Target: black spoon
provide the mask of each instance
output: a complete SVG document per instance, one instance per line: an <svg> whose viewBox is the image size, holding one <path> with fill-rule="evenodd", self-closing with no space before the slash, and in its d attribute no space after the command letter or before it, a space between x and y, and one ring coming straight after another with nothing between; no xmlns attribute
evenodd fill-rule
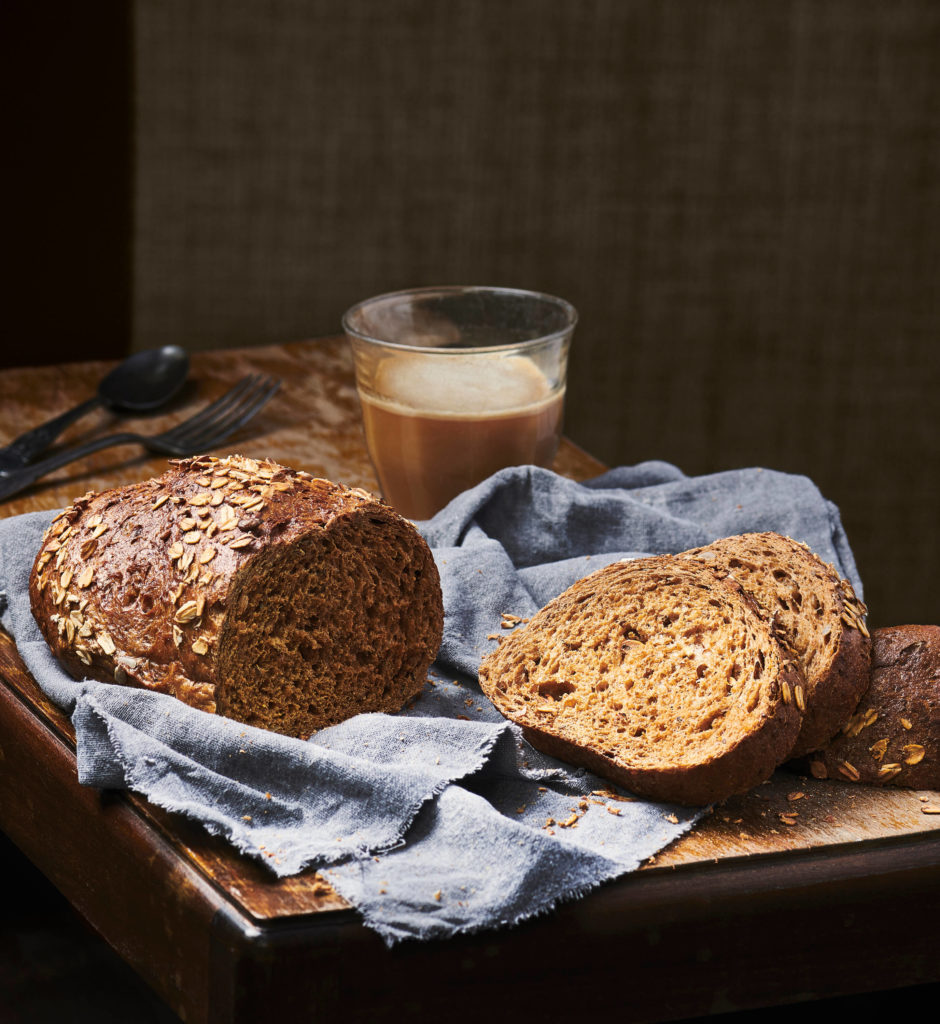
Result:
<svg viewBox="0 0 940 1024"><path fill-rule="evenodd" d="M96 395L76 407L25 433L0 450L0 474L25 466L50 445L65 427L102 404L116 413L140 413L154 410L166 403L182 386L188 374L189 358L185 351L177 346L164 346L160 348L142 351L129 356L102 379Z"/></svg>

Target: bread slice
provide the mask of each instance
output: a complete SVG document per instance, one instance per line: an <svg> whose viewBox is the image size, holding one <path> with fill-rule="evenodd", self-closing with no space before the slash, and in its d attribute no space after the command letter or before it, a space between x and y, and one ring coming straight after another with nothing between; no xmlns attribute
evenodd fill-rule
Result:
<svg viewBox="0 0 940 1024"><path fill-rule="evenodd" d="M746 790L766 779L793 748L802 720L794 696L803 678L752 601L737 584L691 560L662 556L615 563L573 585L483 659L478 676L483 690L502 714L522 727L525 737L539 750L585 767L643 796L689 805L704 805Z"/></svg>
<svg viewBox="0 0 940 1024"><path fill-rule="evenodd" d="M796 766L808 771L815 777L912 788L940 789L940 625L903 625L873 631L871 682L855 712L831 742Z"/></svg>
<svg viewBox="0 0 940 1024"><path fill-rule="evenodd" d="M734 578L756 601L794 653L805 676L803 725L793 755L805 754L824 745L838 731L854 711L869 681L871 639L865 622L866 606L857 598L850 583L798 541L773 532L735 535L683 553L681 557L694 558Z"/></svg>
<svg viewBox="0 0 940 1024"><path fill-rule="evenodd" d="M54 653L73 676L136 686L170 694L195 707L297 737L365 711L396 711L423 688L442 636L443 608L439 577L430 550L414 526L374 496L263 460L203 456L177 462L160 478L79 499L62 512L47 533L33 567L29 590L34 617Z"/></svg>

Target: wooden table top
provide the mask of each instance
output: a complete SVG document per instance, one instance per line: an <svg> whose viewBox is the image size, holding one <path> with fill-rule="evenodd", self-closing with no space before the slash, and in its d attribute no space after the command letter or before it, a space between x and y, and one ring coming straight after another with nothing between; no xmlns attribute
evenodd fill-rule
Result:
<svg viewBox="0 0 940 1024"><path fill-rule="evenodd" d="M45 698L23 667L10 637L0 636L0 826L66 894L77 907L187 1020L245 1019L257 1005L238 980L238 971L277 974L300 955L287 935L325 936L362 952L391 987L401 954L386 951L315 871L279 880L180 816L168 814L131 794L102 794L77 786L73 732L69 720ZM561 910L538 923L450 943L463 954L516 946L542 931L575 927L600 942L619 928L649 952L652 931L673 920L678 950L695 931L686 915L693 913L712 941L723 933L707 916L700 899L721 900L726 920L749 920L763 899L765 915L791 913L795 887L813 904L807 885L856 907L863 889L884 916L902 890L922 907L940 890L940 816L924 813L940 794L807 779L780 771L768 783L719 807L691 833L660 853L638 873ZM252 371L280 376L283 389L255 421L214 454L236 452L277 461L354 486L377 487L364 447L349 355L341 338L254 349L193 354L190 384L165 412L120 425L156 434ZM726 1010L787 1000L785 967L804 973L803 997L940 979L940 964L927 964L916 945L935 924L916 924L888 956L843 937L841 980L779 950L773 983L737 975L724 986ZM0 372L0 443L90 395L111 364L88 363ZM77 494L144 479L162 472L166 462L131 446L100 451L0 505L0 516L62 506ZM714 976L702 968L686 972L687 991L654 999L636 1020L686 1016L714 1010ZM603 465L566 440L554 468L576 480L601 473ZM68 430L64 443L118 429L118 418L101 409ZM721 948L747 958L749 946L727 934ZM429 943L411 957L431 964L442 944ZM115 904L114 891L123 889L139 920ZM55 840L63 828L71 831L73 846L65 856ZM163 937L142 936L139 921L149 920ZM349 996L329 988L341 1007ZM661 960L665 979L672 959Z"/></svg>

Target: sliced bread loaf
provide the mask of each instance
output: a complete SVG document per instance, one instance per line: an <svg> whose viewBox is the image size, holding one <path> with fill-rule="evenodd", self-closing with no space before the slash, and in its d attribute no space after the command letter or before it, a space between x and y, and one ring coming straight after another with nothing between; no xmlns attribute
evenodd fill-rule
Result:
<svg viewBox="0 0 940 1024"><path fill-rule="evenodd" d="M824 745L850 717L868 684L871 643L865 620L867 609L856 596L851 585L801 543L776 533L767 532L736 535L684 553L681 557L694 558L733 578L752 596L795 655L806 679L801 701L805 716L793 755L808 753Z"/></svg>
<svg viewBox="0 0 940 1024"><path fill-rule="evenodd" d="M836 737L823 749L812 754L797 766L817 777L913 788L940 789L940 625L907 625L874 630L873 637L871 684L854 713Z"/></svg>
<svg viewBox="0 0 940 1024"><path fill-rule="evenodd" d="M665 556L616 563L574 584L484 658L479 673L481 687L501 713L521 726L527 739L539 750L587 768L643 796L690 805L704 805L746 790L766 779L793 748L802 718L794 697L803 677L751 600L737 584L694 561Z"/></svg>
<svg viewBox="0 0 940 1024"><path fill-rule="evenodd" d="M144 687L169 694L198 708L299 737L363 711L396 711L422 688L441 640L443 613L439 576L429 549L417 530L374 496L271 463L233 456L225 458L201 457L176 462L161 478L79 499L60 514L47 533L32 570L30 592L33 614L51 649L73 676Z"/></svg>

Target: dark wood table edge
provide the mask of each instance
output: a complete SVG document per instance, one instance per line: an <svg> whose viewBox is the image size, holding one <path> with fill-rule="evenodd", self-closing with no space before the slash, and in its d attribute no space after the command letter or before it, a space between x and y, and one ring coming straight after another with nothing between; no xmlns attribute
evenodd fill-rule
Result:
<svg viewBox="0 0 940 1024"><path fill-rule="evenodd" d="M302 919L272 922L246 938L236 919L217 916L214 935L214 1005L238 1007L231 1019L248 1020L264 1012L266 1003L245 996L245 985L260 992L291 988L287 973L305 971L326 980L307 996L317 999L324 1013L356 1014L349 993L357 992L372 1020L392 1020L375 1009L386 998L413 1019L479 1020L479 1002L466 1011L463 1000L499 989L504 1011L526 1021L539 997L551 992L555 1020L571 1014L608 1013L617 1006L622 1020L658 1021L755 1008L940 981L940 966L934 953L940 902L940 838L927 835L902 849L895 841L880 843L874 856L845 850L836 858L809 852L788 865L774 854L743 865L699 864L630 876L517 926L427 942L406 942L388 949L350 913L338 913L308 929ZM629 1009L609 985L597 985L597 976L629 983L634 994ZM877 933L892 936L889 953L872 937ZM418 979L436 977L434 987L421 992ZM797 943L779 941L791 933L801 937ZM281 1009L289 1013L298 1008L287 1000Z"/></svg>

